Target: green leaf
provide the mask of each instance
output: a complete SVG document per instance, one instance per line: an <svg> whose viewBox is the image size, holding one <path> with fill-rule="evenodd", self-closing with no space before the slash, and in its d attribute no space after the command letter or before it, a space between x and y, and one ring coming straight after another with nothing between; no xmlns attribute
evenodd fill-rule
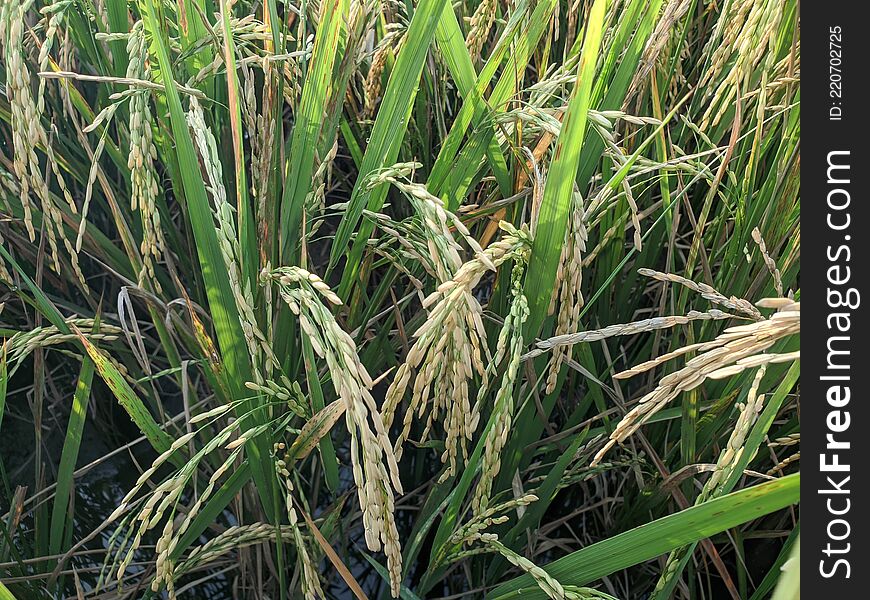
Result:
<svg viewBox="0 0 870 600"><path fill-rule="evenodd" d="M237 390L242 384L234 377L241 376L243 381L249 380L250 366L241 329L238 311L233 298L229 279L223 260L204 182L200 172L199 160L190 135L175 81L167 75L173 72L172 65L160 27L156 19L153 0L145 0L148 9L146 13L146 25L156 50L165 92L183 188L183 195L190 219L212 316L221 351L221 358L229 379Z"/></svg>
<svg viewBox="0 0 870 600"><path fill-rule="evenodd" d="M8 375L6 355L6 349L5 344L0 350L1 355L0 356L0 427L1 429L5 410L6 399L8 383Z"/></svg>
<svg viewBox="0 0 870 600"><path fill-rule="evenodd" d="M764 600L775 586L782 574L782 567L792 554L792 549L799 539L800 531L800 523L798 522L794 529L789 535L778 557L752 595L750 600Z"/></svg>
<svg viewBox="0 0 870 600"><path fill-rule="evenodd" d="M308 334L301 331L303 359L306 374L308 390L311 397L312 408L319 413L324 410L324 397L315 362L315 355ZM339 465L334 446L328 430L320 434L318 438L320 455L323 465L326 482L330 490L335 491L339 486Z"/></svg>
<svg viewBox="0 0 870 600"><path fill-rule="evenodd" d="M311 57L293 130L288 161L287 178L281 208L281 264L294 264L296 254L295 249L300 242L299 235L305 200L308 193L312 191L312 179L316 152L325 116L324 110L330 91L334 64L338 54L339 37L348 16L349 0L331 0L322 3L321 20L317 28Z"/></svg>
<svg viewBox="0 0 870 600"><path fill-rule="evenodd" d="M389 584L390 579L388 571L385 567L366 552L361 551L362 555L366 560L375 570L385 583ZM421 600L420 597L415 594L409 589L405 585L401 585L399 593L399 597L403 600Z"/></svg>
<svg viewBox="0 0 870 600"><path fill-rule="evenodd" d="M798 534L797 539L793 545L789 558L782 566L782 574L779 579L777 586L770 600L800 600L800 538Z"/></svg>
<svg viewBox="0 0 870 600"><path fill-rule="evenodd" d="M77 460L87 413L87 408L95 367L92 359L84 357L74 395L65 439L58 470L55 494L51 518L50 533L49 554L54 555L61 553L66 523L66 518L69 513L69 504L73 486L73 474Z"/></svg>
<svg viewBox="0 0 870 600"><path fill-rule="evenodd" d="M120 404L156 451L162 453L169 449L173 440L155 421L143 402L129 385L123 376L103 351L90 342L78 329L73 326L73 330L93 363L98 373L113 393ZM184 462L180 455L174 454L170 459L177 466L182 466Z"/></svg>
<svg viewBox="0 0 870 600"><path fill-rule="evenodd" d="M0 580L0 600L16 600L15 596L11 592Z"/></svg>
<svg viewBox="0 0 870 600"><path fill-rule="evenodd" d="M446 2L436 30L436 43L465 102L442 145L427 184L433 194L449 172L462 138L471 120L476 125L482 124L486 106L481 97L510 46L527 10L527 1L520 1L513 9L508 23L496 47L488 58L478 79L453 7ZM493 137L487 151L490 164L504 196L510 195L512 187L509 171L499 147Z"/></svg>
<svg viewBox="0 0 870 600"><path fill-rule="evenodd" d="M527 507L525 512L516 524L502 540L504 544L510 546L513 540L520 536L524 531L536 529L547 509L555 498L565 471L575 458L581 445L588 438L588 428L575 435L566 450L560 453L556 462L547 474L542 485L533 491L539 499Z"/></svg>
<svg viewBox="0 0 870 600"><path fill-rule="evenodd" d="M360 220L364 210L380 211L386 197L387 186L378 186L372 190L367 189L368 179L373 172L395 163L410 118L424 63L446 0L421 0L414 10L406 35L406 42L399 54L388 81L346 212L339 225L332 244L329 267L329 271L333 270L340 259L348 255L338 292L340 296L346 297L359 275L360 263L366 241L372 233L374 225L370 220ZM354 234L355 238L348 253L348 246Z"/></svg>
<svg viewBox="0 0 870 600"><path fill-rule="evenodd" d="M76 328L68 325L59 311L45 294L23 270L14 258L0 245L0 253L13 267L34 295L33 305L63 334L76 334L82 347L94 362L97 371L112 391L121 405L158 453L163 452L171 446L171 439L157 424L141 400L132 389L112 362ZM173 457L173 461L179 461L178 457Z"/></svg>
<svg viewBox="0 0 870 600"><path fill-rule="evenodd" d="M475 87L467 97L442 147L427 184L429 191L445 199L449 209L454 211L459 207L469 188L483 156L491 146L495 132L494 125L483 118L487 112L491 115L503 110L505 105L515 93L520 81L519 74L530 59L541 37L549 27L550 16L557 4L556 0L543 0L536 5L531 16L525 19L524 5L519 3L511 15L502 37L481 71ZM509 60L486 102L481 98L507 51ZM457 160L457 151L471 121L480 125L463 148Z"/></svg>
<svg viewBox="0 0 870 600"><path fill-rule="evenodd" d="M527 339L534 339L543 324L548 309L565 235L575 179L578 171L581 147L585 133L592 88L603 30L606 0L596 0L591 9L585 29L584 43L579 66L577 80L571 95L545 185L537 223L534 233L534 240L524 288L524 292L529 302L529 317L526 325Z"/></svg>

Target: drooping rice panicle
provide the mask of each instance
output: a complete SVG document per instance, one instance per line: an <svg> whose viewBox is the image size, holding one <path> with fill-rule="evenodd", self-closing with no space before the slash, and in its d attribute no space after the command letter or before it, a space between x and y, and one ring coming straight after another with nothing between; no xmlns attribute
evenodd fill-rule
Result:
<svg viewBox="0 0 870 600"><path fill-rule="evenodd" d="M138 211L141 216L143 230L140 251L142 255L142 267L138 276L138 282L141 287L147 279L159 292L160 287L155 274L155 263L159 261L166 246L156 203L159 191L158 178L154 164L157 153L153 140L150 98L146 91L138 91L129 98L129 118L130 148L127 163L130 172L131 194L131 210ZM127 43L128 63L126 74L128 78L150 80L150 70L143 21L137 21L131 29Z"/></svg>
<svg viewBox="0 0 870 600"><path fill-rule="evenodd" d="M551 313L558 307L554 336L558 337L577 331L579 327L579 316L584 303L582 288L582 263L588 237L585 222L585 216L582 196L576 190L573 195L572 209L565 241L563 246L556 278L557 283L551 302ZM570 355L570 348L559 347L554 350L548 366L548 373L546 381L546 393L550 394L555 390L562 363L565 357Z"/></svg>
<svg viewBox="0 0 870 600"><path fill-rule="evenodd" d="M372 380L357 354L353 340L338 324L333 316L321 301L321 297L334 304L341 304L340 300L319 277L299 267L283 267L262 275L263 284L276 286L281 297L298 319L302 330L310 339L315 352L327 362L335 391L345 404L346 423L351 439L351 454L353 470L368 548L373 551L384 550L387 558L391 589L394 597L398 597L402 573L401 547L395 520L395 493L402 494L396 458L380 413L371 394Z"/></svg>
<svg viewBox="0 0 870 600"><path fill-rule="evenodd" d="M385 423L389 426L413 377L412 395L402 423L402 431L395 443L397 455L401 458L401 446L408 438L415 415L423 416L431 395L432 401L423 435L425 439L435 419L443 412L446 448L441 458L449 466L442 477L448 477L456 472L460 455L466 455L466 440L470 440L477 428L479 415L469 401L468 385L474 370L482 379L487 375L482 356L486 346L486 335L481 316L481 307L471 292L486 271L509 260L521 257L529 248L529 234L505 224L506 235L457 269L452 278L445 281L423 301L424 307L431 307L427 320L414 334L416 339L387 392L383 410ZM456 249L445 238L445 254L451 254Z"/></svg>
<svg viewBox="0 0 870 600"><path fill-rule="evenodd" d="M19 188L19 197L24 215L24 223L31 241L35 239L36 233L33 222L33 208L30 199L31 190L40 201L40 207L46 217L42 222L51 251L52 264L55 271L60 273L61 266L58 242L59 237L67 251L73 270L82 286L87 288L84 275L81 271L78 261L78 255L67 237L61 209L55 204L36 152L37 145L43 147L48 154L46 170L52 173L74 215L77 211L60 169L51 155L51 147L41 121L42 113L40 102L34 99L31 89L31 72L27 64L24 46L26 22L25 17L34 0L11 0L4 11L4 20L8 20L8 26L4 27L4 45L6 72L6 91L11 113L12 138L14 149L12 164Z"/></svg>
<svg viewBox="0 0 870 600"><path fill-rule="evenodd" d="M706 284L692 281L681 276L673 274L660 272L649 269L643 268L638 270L638 273L644 276L650 277L659 281L674 283L682 285L699 294L704 298L711 302L721 305L730 310L741 313L751 318L758 320L762 318L761 314L755 306L747 300L733 296L727 297L720 293L710 286Z"/></svg>
<svg viewBox="0 0 870 600"><path fill-rule="evenodd" d="M741 87L746 84L745 79L760 68L767 54L769 44L773 44L783 12L783 7L780 3L749 0L737 0L728 4L728 17L717 21L717 31L709 40L705 51L710 53L710 67L701 79L700 85L709 101L700 126L703 131L717 125L723 114L723 107L734 101Z"/></svg>
<svg viewBox="0 0 870 600"><path fill-rule="evenodd" d="M274 526L267 523L254 523L247 525L234 525L229 527L220 534L202 545L195 546L175 567L175 576L179 577L230 552L243 549L247 546L275 539L278 534L278 529ZM281 527L281 536L292 543L292 531Z"/></svg>
<svg viewBox="0 0 870 600"><path fill-rule="evenodd" d="M556 336L536 343L537 349L526 354L524 358L533 358L549 351L554 351L560 348L580 343L592 342L616 336L634 335L641 332L672 328L681 325L700 320L721 320L739 318L735 315L714 309L705 312L691 311L686 316L662 316L624 324L616 324L600 329Z"/></svg>
<svg viewBox="0 0 870 600"><path fill-rule="evenodd" d="M281 459L276 459L276 469L285 491L285 508L288 518L297 555L297 560L302 576L302 588L305 600L316 600L325 596L321 586L319 574L310 554L307 549L307 545L299 526L294 497L294 488L290 473L286 467L286 463ZM276 444L276 453L283 449L280 444Z"/></svg>
<svg viewBox="0 0 870 600"><path fill-rule="evenodd" d="M381 40L372 55L371 62L363 85L366 116L372 116L381 97L383 74L389 57L396 54L401 48L404 40L405 25L390 22L387 26L387 33Z"/></svg>
<svg viewBox="0 0 870 600"><path fill-rule="evenodd" d="M528 316L528 303L522 291L522 277L525 265L519 260L512 273L512 300L511 309L500 332L493 364L499 365L505 357L507 362L502 380L494 399L491 418L492 424L486 436L482 460L481 473L472 502L473 511L477 514L485 510L490 500L493 481L499 472L501 461L501 454L505 446L512 427L514 412L513 396L520 366L520 361L523 349L523 328ZM478 399L479 404L481 400L482 392ZM481 390L487 389L483 385Z"/></svg>
<svg viewBox="0 0 870 600"><path fill-rule="evenodd" d="M135 533L128 547L118 549L125 554L116 571L117 582L122 583L126 572L146 533L156 526L167 517L155 551L159 568L151 581L151 588L156 591L164 587L170 595L174 594L175 562L172 558L179 542L216 489L220 481L237 461L245 441L265 431L268 425L255 427L247 430L233 439L238 432L239 420L231 420L229 424L218 430L182 467L177 469L164 481L152 489L129 525L130 531ZM211 474L204 489L202 489L176 528L175 517L178 503L182 501L185 490L203 460L222 446L230 452ZM159 469L177 452L188 445L200 431L191 431L174 440L170 447L155 459L125 496L108 521L118 518Z"/></svg>
<svg viewBox="0 0 870 600"><path fill-rule="evenodd" d="M495 17L497 2L496 0L482 0L479 4L473 15L470 19L470 27L469 32L466 38L466 46L473 60L479 60L483 47L486 42Z"/></svg>
<svg viewBox="0 0 870 600"><path fill-rule="evenodd" d="M784 471L789 465L799 461L801 457L801 453L799 451L790 455L784 459L777 462L774 466L767 470L765 474L769 476L773 476Z"/></svg>
<svg viewBox="0 0 870 600"><path fill-rule="evenodd" d="M234 298L238 311L248 350L255 367L254 371L255 383L261 383L260 367L264 359L273 365L277 365L278 361L270 344L262 332L253 310L254 303L252 290L248 282L242 280L240 269L241 254L236 229L233 206L228 202L222 176L222 170L214 137L204 120L204 115L196 98L190 98L190 110L187 116L206 176L213 201L212 208L219 235L218 239Z"/></svg>
<svg viewBox="0 0 870 600"><path fill-rule="evenodd" d="M449 540L454 549L451 555L444 557L447 562L482 553L497 553L522 571L532 576L535 583L548 597L557 600L583 600L597 598L610 599L606 594L601 594L589 588L566 589L562 584L533 562L512 550L500 541L497 534L487 531L492 526L506 523L508 519L506 512L524 507L539 500L534 494L529 494L504 502L480 512L456 530ZM463 550L468 546L471 550Z"/></svg>
<svg viewBox="0 0 870 600"><path fill-rule="evenodd" d="M782 277L774 259L770 256L765 243L758 228L757 227L752 230L751 234L753 239L758 246L763 258L765 264L773 279L774 289L780 297L785 296L782 283Z"/></svg>
<svg viewBox="0 0 870 600"><path fill-rule="evenodd" d="M46 325L26 331L22 331L9 335L3 342L3 351L11 373L15 372L24 359L31 354L34 350L55 347L70 343L74 343L79 337L75 334L62 333L55 325ZM83 332L87 339L94 341L109 342L117 340L124 331L119 327L102 322L98 330L94 331L95 320L88 318L69 318L65 320L67 325L76 327Z"/></svg>

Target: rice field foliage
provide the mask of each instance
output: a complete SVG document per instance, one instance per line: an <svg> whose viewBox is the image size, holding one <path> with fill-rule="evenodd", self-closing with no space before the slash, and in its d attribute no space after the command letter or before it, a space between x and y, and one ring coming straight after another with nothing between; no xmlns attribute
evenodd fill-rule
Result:
<svg viewBox="0 0 870 600"><path fill-rule="evenodd" d="M585 600L764 599L776 589L782 566L799 550L800 368L800 38L797 0L235 0L3 0L0 23L0 598L528 598Z"/></svg>

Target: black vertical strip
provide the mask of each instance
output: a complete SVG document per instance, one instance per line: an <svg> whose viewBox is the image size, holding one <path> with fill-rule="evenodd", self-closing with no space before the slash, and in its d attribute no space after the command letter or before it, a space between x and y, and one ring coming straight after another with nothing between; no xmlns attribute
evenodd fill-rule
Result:
<svg viewBox="0 0 870 600"><path fill-rule="evenodd" d="M867 505L870 435L867 389L862 377L867 376L868 318L863 302L868 301L870 225L865 179L870 176L867 151L870 96L866 91L870 33L859 9L863 2L811 2L802 4L802 170L801 177L802 221L802 294L803 315L801 398L802 457L801 530L801 578L803 598L865 598L870 572L868 553Z"/></svg>

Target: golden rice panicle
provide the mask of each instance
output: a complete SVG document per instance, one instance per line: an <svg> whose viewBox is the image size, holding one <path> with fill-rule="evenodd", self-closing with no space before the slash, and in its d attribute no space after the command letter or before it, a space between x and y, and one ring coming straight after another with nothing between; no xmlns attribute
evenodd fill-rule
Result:
<svg viewBox="0 0 870 600"><path fill-rule="evenodd" d="M340 304L340 300L319 277L299 267L283 267L262 275L263 282L276 286L281 297L298 319L303 334L309 336L315 353L326 361L335 391L345 406L345 416L350 439L352 469L362 516L367 547L374 552L383 549L386 556L392 595L398 597L402 575L401 547L395 520L394 492L402 494L396 457L387 435L386 428L371 393L373 382L357 353L354 341L340 326L321 300L323 298L335 304Z"/></svg>
<svg viewBox="0 0 870 600"><path fill-rule="evenodd" d="M454 474L461 454L463 461L467 454L467 441L472 438L479 419L477 409L470 401L469 384L475 372L485 381L486 377L483 355L487 350L481 307L471 292L471 287L457 287L448 295L450 300L433 308L425 326L430 335L409 354L409 363L416 367L427 357L414 383L412 406L405 414L402 433L396 443L396 456L401 456L401 444L408 436L415 412L421 416L431 392L432 405L422 439L426 439L435 420L441 415L446 438L442 461L449 465L444 477ZM397 177L406 170L407 165L396 165L379 173L373 184L389 182L404 193L414 207L420 220L427 255L425 263L432 264L441 291L450 286L454 275L462 272L461 245L455 240L451 226L476 254L474 261L480 271L472 285L486 269L495 269L493 263L458 217L446 210L441 199L433 195L421 184L403 181ZM397 387L390 387L383 411L387 424L391 423L400 395ZM403 367L397 378L400 386L408 386L411 367ZM428 307L436 299L437 291L423 302ZM438 322L441 327L432 327L432 321Z"/></svg>
<svg viewBox="0 0 870 600"><path fill-rule="evenodd" d="M42 146L48 153L47 163L73 214L77 209L60 170L52 154L51 147L41 122L42 112L40 104L34 101L31 88L31 73L27 63L24 46L25 34L25 16L33 2L29 0L23 3L12 0L4 9L3 18L4 22L3 41L6 70L6 93L10 106L13 146L13 173L18 181L19 195L24 216L24 223L31 241L36 240L30 196L31 189L40 201L45 217L42 222L49 245L53 269L57 272L62 271L57 237L60 237L69 256L72 268L83 288L88 289L78 262L78 256L73 245L67 237L62 211L57 207L49 189L36 153L37 146Z"/></svg>
<svg viewBox="0 0 870 600"><path fill-rule="evenodd" d="M584 331L560 335L537 342L535 349L526 354L525 358L533 358L549 351L555 351L579 343L587 343L601 340L617 336L633 335L638 333L672 328L678 325L684 325L696 320L720 320L736 318L735 315L714 309L704 312L690 311L685 315L673 315L661 316L628 323L610 325L600 329ZM665 356L672 359L674 354L681 354L696 349L696 344ZM615 376L619 378L625 378L626 374L622 373ZM659 357L655 361L658 365L664 357Z"/></svg>
<svg viewBox="0 0 870 600"><path fill-rule="evenodd" d="M719 456L713 474L705 484L698 502L720 495L723 491L723 486L730 478L734 472L735 466L742 456L747 435L757 419L763 407L765 397L758 394L758 389L767 369L767 365L761 365L757 370L747 395L746 403L737 404L739 415L728 441Z"/></svg>
<svg viewBox="0 0 870 600"><path fill-rule="evenodd" d="M4 259L0 256L0 282L12 282L13 280L12 276L7 267ZM6 242L1 233L0 235L0 245L3 245L5 247Z"/></svg>
<svg viewBox="0 0 870 600"><path fill-rule="evenodd" d="M175 566L174 571L176 577L180 577L215 560L225 554L248 546L266 541L278 539L279 534L285 541L292 542L291 532L282 527L280 531L268 523L255 523L248 525L232 525L218 535L212 538L204 544L193 547L187 555Z"/></svg>
<svg viewBox="0 0 870 600"><path fill-rule="evenodd" d="M389 58L400 50L405 38L404 34L406 30L397 23L390 23L386 25L387 31L386 35L382 38L372 54L371 63L363 86L364 96L364 114L369 118L373 116L381 96L383 74Z"/></svg>
<svg viewBox="0 0 870 600"><path fill-rule="evenodd" d="M138 210L141 216L143 228L140 250L142 257L142 266L138 275L138 283L141 287L147 279L159 292L160 288L154 269L165 248L159 213L156 207L156 202L159 191L157 171L154 164L157 154L151 127L152 118L148 91L138 91L130 97L128 126L130 137L130 146L127 165L130 171L131 185L131 207L134 211ZM127 44L128 60L127 77L147 80L151 79L143 22L138 20L132 27Z"/></svg>
<svg viewBox="0 0 870 600"><path fill-rule="evenodd" d="M276 129L276 120L273 115L275 105L278 100L275 79L278 71L272 67L271 62L264 57L261 63L264 82L261 98L261 108L255 119L254 135L252 139L252 167L251 190L257 204L257 222L258 240L262 265L267 262L267 248L273 232L269 212L269 195L268 188L272 174L271 167L273 156L273 142Z"/></svg>
<svg viewBox="0 0 870 600"><path fill-rule="evenodd" d="M497 0L482 0L470 19L470 29L466 39L466 46L473 60L477 61L481 58L481 54L483 47L486 42L495 19L497 4Z"/></svg>
<svg viewBox="0 0 870 600"><path fill-rule="evenodd" d="M728 4L728 18L720 18L717 22L715 34L710 38L704 52L710 56L710 66L700 82L699 89L704 90L708 104L699 127L705 131L716 126L727 111L722 109L736 102L741 89L746 83L745 78L753 76L761 67L767 76L768 65L762 64L770 56L769 45L775 43L780 21L786 4L777 2L761 2L754 0L740 0Z"/></svg>
<svg viewBox="0 0 870 600"><path fill-rule="evenodd" d="M49 70L51 58L51 51L54 47L57 39L60 26L65 16L65 12L72 4L71 2L55 1L41 8L40 12L43 16L43 22L44 32L41 41L37 62L40 72ZM40 77L38 85L37 102L39 114L43 112L44 108L46 79Z"/></svg>
<svg viewBox="0 0 870 600"><path fill-rule="evenodd" d="M781 273L775 261L770 255L764 240L759 229L756 226L751 233L753 239L758 246L765 264L773 279L774 288L779 296L784 296Z"/></svg>
<svg viewBox="0 0 870 600"><path fill-rule="evenodd" d="M659 60L667 46L675 39L679 41L679 22L692 4L690 0L672 0L667 2L641 57L639 66L634 73L625 101L626 105L649 81L649 74Z"/></svg>
<svg viewBox="0 0 870 600"><path fill-rule="evenodd" d="M758 321L763 318L758 309L747 300L735 296L727 297L716 290L708 284L693 281L679 275L661 272L641 267L637 272L643 276L649 277L659 281L679 284L699 294L705 299L716 304L720 304L730 310L741 313L745 316Z"/></svg>
<svg viewBox="0 0 870 600"><path fill-rule="evenodd" d="M582 293L582 277L583 255L586 250L587 235L583 198L576 189L573 195L572 209L561 257L551 307L551 313L558 305L558 312L554 335L559 336L574 332L579 328L579 319L584 300ZM555 390L562 362L570 353L570 347L559 347L554 350L547 368L546 393L550 394Z"/></svg>
<svg viewBox="0 0 870 600"><path fill-rule="evenodd" d="M264 432L267 425L248 429L234 439L240 421L230 420L229 424L221 429L213 436L178 469L162 482L151 490L132 519L129 531L135 533L132 541L126 549L121 548L125 555L116 572L116 578L119 583L123 582L124 575L142 541L144 535L159 524L167 516L167 521L156 549L158 568L152 581L152 589L166 588L170 594L174 593L175 565L172 557L181 539L218 486L220 480L237 462L242 451L242 445L249 439ZM175 518L178 505L187 486L200 467L203 458L210 455L221 446L230 451L226 458L212 473L205 487L200 490L196 500L186 511L178 526ZM137 494L165 463L179 451L190 444L199 431L191 431L174 440L170 447L155 459L149 468L144 471L107 521L111 522L125 512ZM227 410L215 411L210 414L222 414Z"/></svg>
<svg viewBox="0 0 870 600"><path fill-rule="evenodd" d="M397 455L401 456L401 446L408 438L414 418L424 416L431 395L432 401L423 439L427 436L433 420L443 413L446 449L441 458L448 466L442 478L456 474L460 452L465 457L467 440L472 439L479 420L478 407L469 405L468 384L476 371L482 380L487 376L482 356L486 351L486 335L482 319L482 309L472 293L483 274L509 260L523 256L531 244L528 232L503 223L507 234L458 268L452 278L444 282L423 301L424 307L432 307L426 320L414 333L416 339L387 392L383 410L386 424L390 425L408 386L412 386L411 399L404 416L402 430L395 443Z"/></svg>
<svg viewBox="0 0 870 600"><path fill-rule="evenodd" d="M418 367L425 356L428 366L419 373L414 383L413 405L405 414L402 432L395 445L397 456L401 457L402 443L409 434L415 412L421 417L431 392L432 405L422 439L426 439L435 420L441 415L446 438L442 461L450 464L445 476L455 472L459 455L466 456L466 442L476 429L478 418L476 408L470 403L469 382L475 371L483 380L487 376L481 352L487 352L480 305L468 290L457 289L450 303L436 306L427 320L440 322L440 328L429 328L430 335L409 354L409 363ZM400 164L381 171L373 180L373 185L389 182L405 194L417 213L422 239L419 245L419 254L424 257L423 264L430 265L435 278L444 286L462 267L461 248L450 228L451 224L476 254L478 263L490 267L491 263L460 219L446 210L441 199L433 195L421 184L403 181L400 177L409 176L417 164ZM402 365L388 394L382 411L387 425L391 424L401 395L398 391L410 382L410 366ZM406 247L415 252L413 244L406 241ZM395 237L402 241L402 235L397 232Z"/></svg>

